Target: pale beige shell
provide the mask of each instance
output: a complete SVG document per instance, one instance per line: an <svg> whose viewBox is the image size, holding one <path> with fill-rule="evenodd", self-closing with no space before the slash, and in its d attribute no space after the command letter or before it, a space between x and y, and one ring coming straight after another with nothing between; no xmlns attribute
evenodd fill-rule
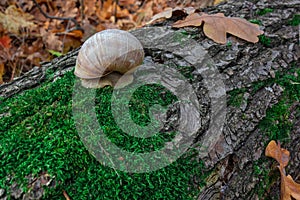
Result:
<svg viewBox="0 0 300 200"><path fill-rule="evenodd" d="M84 42L80 50L77 58L74 75L82 79L82 86L89 88L96 88L108 85L114 86L121 76L126 73L126 78L122 77L123 83L122 85L124 86L132 82L133 78L132 74L137 67L142 64L144 57L143 47L137 38L130 33L125 31L114 29L109 29L97 33Z"/></svg>

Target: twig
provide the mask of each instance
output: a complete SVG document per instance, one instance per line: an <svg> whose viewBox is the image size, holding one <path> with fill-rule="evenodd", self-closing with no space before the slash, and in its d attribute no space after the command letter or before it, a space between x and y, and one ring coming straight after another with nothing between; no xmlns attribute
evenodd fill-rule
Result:
<svg viewBox="0 0 300 200"><path fill-rule="evenodd" d="M66 191L64 190L63 189L63 194L66 200L71 200Z"/></svg>
<svg viewBox="0 0 300 200"><path fill-rule="evenodd" d="M117 9L119 1L117 0L115 0L115 7L114 11L115 23L117 22Z"/></svg>
<svg viewBox="0 0 300 200"><path fill-rule="evenodd" d="M67 20L72 21L75 25L75 27L76 25L75 30L83 30L79 24L74 18L70 17L61 17L51 16L44 12L40 6L37 2L36 0L33 0L34 3L38 8L43 15L47 18L52 19L63 20Z"/></svg>
<svg viewBox="0 0 300 200"><path fill-rule="evenodd" d="M80 0L80 6L81 4L80 8L81 16L81 21L83 22L85 18L84 9L84 0Z"/></svg>

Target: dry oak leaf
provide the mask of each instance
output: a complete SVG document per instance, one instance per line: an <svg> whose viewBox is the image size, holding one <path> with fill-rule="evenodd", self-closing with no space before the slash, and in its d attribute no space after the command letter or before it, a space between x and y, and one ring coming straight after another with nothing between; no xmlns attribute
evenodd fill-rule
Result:
<svg viewBox="0 0 300 200"><path fill-rule="evenodd" d="M33 16L27 13L24 13L23 10L19 9L14 5L10 5L5 11L5 13L1 13L0 11L0 22L7 31L12 33L19 34L19 29L22 28L35 28L36 26L33 22L29 21L32 20L34 18Z"/></svg>
<svg viewBox="0 0 300 200"><path fill-rule="evenodd" d="M265 153L266 156L274 158L280 165L282 168L286 167L289 161L290 153L289 151L285 149L280 147L280 143L276 144L276 143L273 139L268 145L266 148Z"/></svg>
<svg viewBox="0 0 300 200"><path fill-rule="evenodd" d="M285 170L279 167L280 172L281 176L281 198L279 199L284 200L291 200L291 195L294 199L299 200L300 200L300 184L296 183L290 175L286 176L285 174Z"/></svg>
<svg viewBox="0 0 300 200"><path fill-rule="evenodd" d="M199 11L198 10L192 7L187 7L183 8L177 7L173 9L173 8L168 7L164 9L165 10L153 16L150 21L145 24L150 24L158 20L163 19L168 19L175 15L191 14L197 11Z"/></svg>
<svg viewBox="0 0 300 200"><path fill-rule="evenodd" d="M145 24L150 24L159 19L167 19L172 17L172 11L173 9L169 7L167 8L165 8L164 11L161 12L153 16L150 21Z"/></svg>
<svg viewBox="0 0 300 200"><path fill-rule="evenodd" d="M291 195L295 200L300 200L300 184L296 183L289 174L287 177L286 174L284 167L288 165L289 160L290 152L287 150L280 147L280 143L276 144L276 143L273 139L268 145L266 148L265 154L266 156L274 158L280 165L278 166L281 176L281 200L291 200Z"/></svg>
<svg viewBox="0 0 300 200"><path fill-rule="evenodd" d="M226 42L226 33L229 33L250 42L255 43L259 41L258 35L265 33L261 30L260 30L258 25L251 23L244 19L235 17L225 17L223 13L219 13L210 15L205 13L192 13L183 20L179 20L172 25L177 28L189 26L201 26L204 21L203 31L205 35L213 40L218 43L225 44Z"/></svg>

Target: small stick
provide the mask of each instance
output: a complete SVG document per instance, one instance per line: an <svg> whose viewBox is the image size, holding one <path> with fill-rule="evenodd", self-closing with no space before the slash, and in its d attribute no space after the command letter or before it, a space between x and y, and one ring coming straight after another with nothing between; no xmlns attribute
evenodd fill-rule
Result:
<svg viewBox="0 0 300 200"><path fill-rule="evenodd" d="M84 7L84 0L80 0L80 4L81 4L80 8L81 16L81 22L83 22L84 18L85 20Z"/></svg>
<svg viewBox="0 0 300 200"><path fill-rule="evenodd" d="M66 200L71 200L66 191L64 190L63 189L63 194Z"/></svg>
<svg viewBox="0 0 300 200"><path fill-rule="evenodd" d="M115 24L117 21L117 8L119 1L117 0L115 0L115 10L114 10Z"/></svg>

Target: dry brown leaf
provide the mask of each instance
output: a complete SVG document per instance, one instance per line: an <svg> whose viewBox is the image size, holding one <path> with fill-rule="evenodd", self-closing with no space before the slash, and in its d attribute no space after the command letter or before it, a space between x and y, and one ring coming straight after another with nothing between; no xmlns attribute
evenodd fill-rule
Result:
<svg viewBox="0 0 300 200"><path fill-rule="evenodd" d="M112 15L114 7L113 4L114 4L112 0L108 0L106 1L105 1L101 7L101 9L97 9L96 15L97 15L100 20L104 21L110 18Z"/></svg>
<svg viewBox="0 0 300 200"><path fill-rule="evenodd" d="M188 15L193 13L198 10L192 7L187 7L183 8L177 7L173 9L173 8L168 7L164 9L164 11L157 14L152 17L150 21L145 24L150 24L158 20L164 19L168 19L172 17L174 15L178 16L186 14L188 14Z"/></svg>
<svg viewBox="0 0 300 200"><path fill-rule="evenodd" d="M167 7L169 8L165 8L164 11L153 16L149 22L146 23L149 24L153 23L153 22L158 20L159 19L167 19L172 17L172 10L174 9Z"/></svg>
<svg viewBox="0 0 300 200"><path fill-rule="evenodd" d="M71 17L75 18L78 14L79 11L78 10L77 5L76 7L77 1L75 0L69 0L67 1L63 1L63 6L61 7L62 11L62 15L60 16L65 17Z"/></svg>
<svg viewBox="0 0 300 200"><path fill-rule="evenodd" d="M0 38L0 47L2 47L8 49L11 47L11 40L9 36L4 36Z"/></svg>
<svg viewBox="0 0 300 200"><path fill-rule="evenodd" d="M260 30L258 25L251 23L244 19L235 17L229 18L230 17L225 17L223 13L220 13L209 15L205 13L197 14L199 13L193 13L187 16L185 20L179 20L172 25L177 28L189 26L201 26L204 22L203 30L206 36L218 43L225 44L226 42L226 33L229 33L250 42L255 43L259 41L257 36L263 34L263 31Z"/></svg>
<svg viewBox="0 0 300 200"><path fill-rule="evenodd" d="M14 5L10 5L5 11L5 13L1 13L0 11L0 22L6 30L12 33L19 34L19 29L22 28L35 28L36 26L33 22L29 21L33 19L33 16L27 13L25 13L20 9L19 9Z"/></svg>
<svg viewBox="0 0 300 200"><path fill-rule="evenodd" d="M98 2L95 0L90 0L88 1L83 1L84 5L84 15L88 17L90 17L96 12L97 8L97 5L99 8L99 3L100 3L102 2Z"/></svg>
<svg viewBox="0 0 300 200"><path fill-rule="evenodd" d="M147 2L136 14L135 14L133 18L136 23L140 25L143 25L143 22L149 21L153 15L154 13L152 7L154 6L152 1Z"/></svg>
<svg viewBox="0 0 300 200"><path fill-rule="evenodd" d="M276 144L276 143L273 139L268 145L265 151L265 154L266 156L274 158L283 168L286 167L289 161L290 153L289 151L280 147L280 143Z"/></svg>
<svg viewBox="0 0 300 200"><path fill-rule="evenodd" d="M289 190L289 192L293 198L297 199L295 200L300 200L300 184L296 183L290 175L289 174L286 178L286 186L288 186Z"/></svg>
<svg viewBox="0 0 300 200"><path fill-rule="evenodd" d="M117 23L118 27L119 27L123 30L129 30L135 28L137 26L136 23L135 24L133 20L121 19L120 21L119 19Z"/></svg>
<svg viewBox="0 0 300 200"><path fill-rule="evenodd" d="M280 165L278 166L281 176L281 200L291 200L291 196L292 197L297 200L300 200L300 184L296 183L289 174L287 177L286 174L284 167L288 164L290 155L289 151L280 147L280 143L276 144L276 143L273 139L268 145L266 148L265 154L266 156L274 158Z"/></svg>
<svg viewBox="0 0 300 200"><path fill-rule="evenodd" d="M46 49L51 50L59 51L60 52L62 51L62 47L63 43L60 39L59 41L59 37L57 37L54 33L48 32L43 29L40 29L40 32L43 39L43 43L46 45Z"/></svg>
<svg viewBox="0 0 300 200"><path fill-rule="evenodd" d="M123 6L131 5L135 4L136 0L119 0L118 3L118 5Z"/></svg>
<svg viewBox="0 0 300 200"><path fill-rule="evenodd" d="M299 200L300 200L300 184L296 183L290 175L286 176L285 174L285 170L282 168L278 167L280 171L281 177L281 200L291 200L291 195L294 199Z"/></svg>

